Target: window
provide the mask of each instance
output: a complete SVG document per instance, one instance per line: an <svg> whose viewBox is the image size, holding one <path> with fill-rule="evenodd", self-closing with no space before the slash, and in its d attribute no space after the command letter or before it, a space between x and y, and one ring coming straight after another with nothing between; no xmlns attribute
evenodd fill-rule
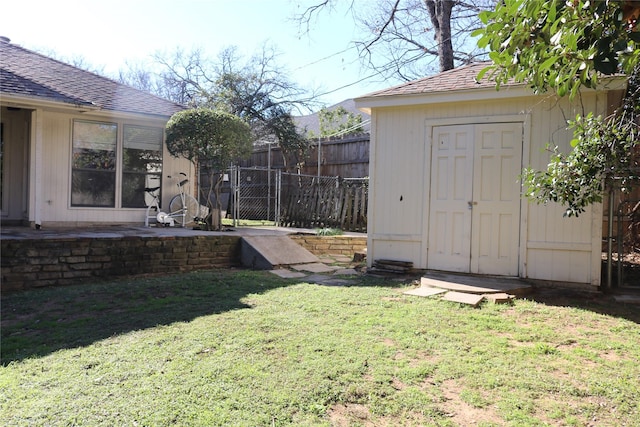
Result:
<svg viewBox="0 0 640 427"><path fill-rule="evenodd" d="M78 206L115 207L116 159L117 125L112 123L106 123L82 121L74 121L73 130L72 176L71 193L71 206Z"/></svg>
<svg viewBox="0 0 640 427"><path fill-rule="evenodd" d="M73 121L71 205L75 207L144 208L152 202L152 196L146 192L145 188L161 187L163 128L124 124L109 123L81 120Z"/></svg>
<svg viewBox="0 0 640 427"><path fill-rule="evenodd" d="M145 207L152 201L152 197L144 189L160 187L161 183L162 161L162 146L163 130L159 128L125 125L123 132L123 165L122 188L122 207L132 208Z"/></svg>

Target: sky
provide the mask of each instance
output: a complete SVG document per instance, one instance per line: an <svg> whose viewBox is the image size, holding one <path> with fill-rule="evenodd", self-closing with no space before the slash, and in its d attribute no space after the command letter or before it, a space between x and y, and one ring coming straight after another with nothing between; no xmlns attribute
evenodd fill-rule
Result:
<svg viewBox="0 0 640 427"><path fill-rule="evenodd" d="M68 60L82 58L86 63L110 76L114 76L130 64L149 62L154 53L172 53L178 48L186 50L200 49L214 59L224 47L236 46L246 58L259 51L265 43L272 45L280 54L275 63L287 71L291 80L303 87L320 89L319 93L328 93L320 98L324 104L330 105L394 85L398 81L380 81L380 77L365 79L373 73L361 67L353 41L358 39L358 30L348 9L351 0L337 0L334 11L326 11L318 19L311 22L309 33L305 34L293 17L319 1L308 0L72 0L32 0L3 2L0 6L0 35L23 47Z"/></svg>

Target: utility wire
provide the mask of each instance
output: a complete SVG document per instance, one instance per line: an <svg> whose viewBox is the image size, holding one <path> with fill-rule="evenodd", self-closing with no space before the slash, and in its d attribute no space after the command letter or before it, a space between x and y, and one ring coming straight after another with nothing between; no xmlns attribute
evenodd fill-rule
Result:
<svg viewBox="0 0 640 427"><path fill-rule="evenodd" d="M366 125L371 123L371 119L368 119L363 122L356 124L349 128L342 130L330 135L329 135L324 138L330 138L348 133L360 127L362 127Z"/></svg>
<svg viewBox="0 0 640 427"><path fill-rule="evenodd" d="M343 49L344 50L332 54L309 63L298 67L292 70L293 71L297 71L305 68L309 66L314 65L321 62L332 58L336 56L346 52L354 48L355 47L350 47Z"/></svg>

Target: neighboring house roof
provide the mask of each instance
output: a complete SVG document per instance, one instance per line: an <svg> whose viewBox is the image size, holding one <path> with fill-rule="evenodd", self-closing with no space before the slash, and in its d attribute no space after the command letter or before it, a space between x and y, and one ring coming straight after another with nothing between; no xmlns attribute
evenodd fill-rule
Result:
<svg viewBox="0 0 640 427"><path fill-rule="evenodd" d="M356 108L355 100L351 99L348 99L334 105L327 107L327 110L333 110L342 107L348 112L353 114L360 115L362 118L364 133L370 133L370 115ZM294 121L299 128L308 132L312 132L316 134L320 134L319 112L308 115L293 117Z"/></svg>
<svg viewBox="0 0 640 427"><path fill-rule="evenodd" d="M102 76L89 72L10 43L4 38L0 38L0 95L12 95L28 97L78 106L91 107L95 109L149 115L164 116L168 117L183 109L183 106L148 93L128 86Z"/></svg>

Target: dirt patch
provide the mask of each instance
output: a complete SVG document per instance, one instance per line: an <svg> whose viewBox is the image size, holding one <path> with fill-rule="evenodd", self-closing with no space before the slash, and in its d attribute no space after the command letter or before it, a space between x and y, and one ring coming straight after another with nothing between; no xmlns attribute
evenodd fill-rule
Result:
<svg viewBox="0 0 640 427"><path fill-rule="evenodd" d="M347 427L356 424L368 427L372 427L380 425L371 421L371 415L367 407L361 404L336 404L331 407L328 412L328 417L332 426L339 427Z"/></svg>
<svg viewBox="0 0 640 427"><path fill-rule="evenodd" d="M464 388L455 380L446 380L441 385L441 391L443 395L444 401L441 405L441 410L450 417L454 425L467 426L483 423L494 425L501 425L504 421L491 406L477 407L473 406L461 399L460 395Z"/></svg>

